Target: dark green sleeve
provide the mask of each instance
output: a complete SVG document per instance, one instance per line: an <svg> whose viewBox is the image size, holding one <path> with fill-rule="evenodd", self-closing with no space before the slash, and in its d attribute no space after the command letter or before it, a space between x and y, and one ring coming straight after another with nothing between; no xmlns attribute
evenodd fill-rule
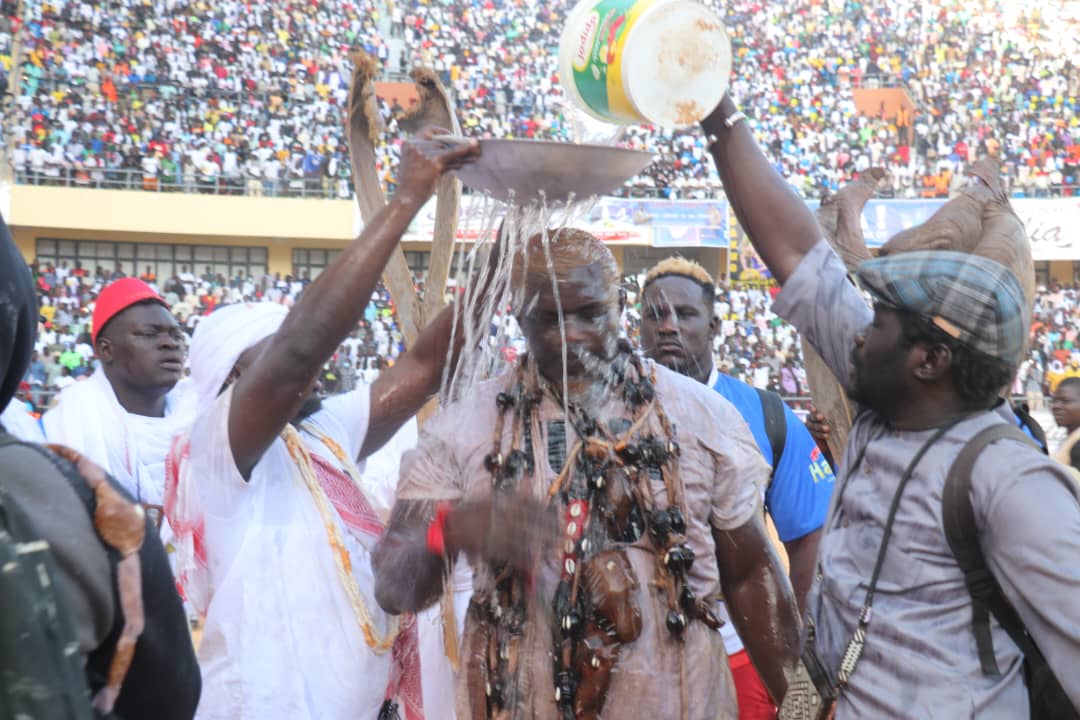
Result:
<svg viewBox="0 0 1080 720"><path fill-rule="evenodd" d="M0 472L5 487L18 500L41 537L49 542L58 570L58 586L71 615L77 639L86 660L86 678L92 695L106 683L108 670L123 624L115 578L118 554L105 546L92 526L94 495L71 464L38 446L16 445L5 447ZM114 710L118 719L152 718L156 720L192 720L201 693L201 678L185 613L158 533L149 520L140 556L145 627L136 644L135 654ZM113 480L113 487L130 500L130 496Z"/></svg>
<svg viewBox="0 0 1080 720"><path fill-rule="evenodd" d="M85 656L100 645L109 634L114 624L114 589L110 559L99 541L85 506L51 456L27 445L13 443L0 450L0 477L6 490L16 501L41 538L48 542L56 565L59 594L68 609L80 651Z"/></svg>

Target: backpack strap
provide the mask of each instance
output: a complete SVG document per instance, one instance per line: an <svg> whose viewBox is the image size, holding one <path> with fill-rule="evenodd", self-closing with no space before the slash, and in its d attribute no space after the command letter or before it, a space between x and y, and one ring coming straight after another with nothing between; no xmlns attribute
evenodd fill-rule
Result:
<svg viewBox="0 0 1080 720"><path fill-rule="evenodd" d="M1033 441L1017 427L1006 422L982 430L968 442L950 468L943 491L943 526L949 545L964 575L966 584L972 599L972 625L983 673L988 676L999 676L990 629L990 613L994 615L1031 665L1045 664L1045 660L1027 633L1022 621L1005 597L998 583L990 571L978 540L978 531L970 495L973 466L980 452L989 444L1004 438L1013 438L1034 447Z"/></svg>
<svg viewBox="0 0 1080 720"><path fill-rule="evenodd" d="M116 567L116 582L123 624L109 668L107 682L94 699L94 705L105 713L112 712L132 663L137 642L145 627L145 613L142 595L142 573L139 553L143 544L147 525L145 512L141 506L129 500L110 484L103 469L73 449L54 444L46 447L55 454L71 463L94 495L93 525L99 537L105 545L118 553L120 559Z"/></svg>
<svg viewBox="0 0 1080 720"><path fill-rule="evenodd" d="M1023 428L1027 428L1035 442L1039 445L1040 449L1044 454L1048 454L1049 448L1045 432L1041 425L1031 414L1029 408L1026 403L1019 402L1011 403L1011 409Z"/></svg>
<svg viewBox="0 0 1080 720"><path fill-rule="evenodd" d="M783 401L777 393L756 388L755 389L759 396L763 410L766 432L772 451L771 463L772 467L770 479L774 477L785 448L787 424Z"/></svg>

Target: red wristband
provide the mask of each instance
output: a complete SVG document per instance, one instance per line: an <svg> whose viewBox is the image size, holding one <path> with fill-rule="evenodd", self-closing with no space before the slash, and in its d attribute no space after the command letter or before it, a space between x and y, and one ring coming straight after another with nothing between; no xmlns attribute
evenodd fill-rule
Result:
<svg viewBox="0 0 1080 720"><path fill-rule="evenodd" d="M452 508L451 504L447 502L441 502L437 507L435 516L429 525L427 530L426 541L426 547L431 553L443 556L446 554L445 536L445 530L446 520Z"/></svg>

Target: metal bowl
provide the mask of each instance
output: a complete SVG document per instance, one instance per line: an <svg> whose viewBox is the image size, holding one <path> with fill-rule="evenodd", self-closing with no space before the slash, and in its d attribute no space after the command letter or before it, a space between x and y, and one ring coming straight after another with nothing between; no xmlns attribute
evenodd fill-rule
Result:
<svg viewBox="0 0 1080 720"><path fill-rule="evenodd" d="M479 140L481 155L475 162L454 171L466 186L486 193L499 200L524 205L544 199L549 205L564 203L572 197L579 200L612 192L646 168L654 160L651 153L606 146L512 139Z"/></svg>

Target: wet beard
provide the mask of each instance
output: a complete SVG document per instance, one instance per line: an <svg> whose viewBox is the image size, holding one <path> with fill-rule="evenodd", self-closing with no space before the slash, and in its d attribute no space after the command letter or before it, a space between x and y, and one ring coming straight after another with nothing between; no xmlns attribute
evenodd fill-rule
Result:
<svg viewBox="0 0 1080 720"><path fill-rule="evenodd" d="M708 379L713 368L711 364L707 366L703 365L698 359L687 357L678 357L668 356L664 362L660 363L672 371L699 381L704 384L708 383Z"/></svg>
<svg viewBox="0 0 1080 720"><path fill-rule="evenodd" d="M294 417L289 423L295 427L298 427L305 420L317 412L322 408L322 399L317 395L310 395L304 402Z"/></svg>

